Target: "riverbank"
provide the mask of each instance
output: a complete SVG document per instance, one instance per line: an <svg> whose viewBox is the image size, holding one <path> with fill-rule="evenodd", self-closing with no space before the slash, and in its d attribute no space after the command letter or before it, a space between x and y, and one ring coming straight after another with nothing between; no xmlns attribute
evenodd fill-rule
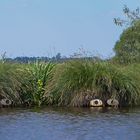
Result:
<svg viewBox="0 0 140 140"><path fill-rule="evenodd" d="M0 62L0 100L9 99L7 100L11 101L12 106L20 106L18 105L27 106L40 106L44 105L55 106L89 106L91 100L98 99L102 101L105 107L108 99L114 99L118 101L120 106L134 106L140 104L140 75L139 77L140 69L140 64L122 65L107 61L97 61L85 59L77 59L61 63L50 63L38 62L26 64L9 63L7 62L4 63Z"/></svg>

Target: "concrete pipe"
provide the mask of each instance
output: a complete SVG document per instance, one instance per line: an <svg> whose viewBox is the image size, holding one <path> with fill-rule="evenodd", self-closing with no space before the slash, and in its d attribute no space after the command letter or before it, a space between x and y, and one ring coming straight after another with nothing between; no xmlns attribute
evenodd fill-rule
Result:
<svg viewBox="0 0 140 140"><path fill-rule="evenodd" d="M12 104L11 100L7 99L2 99L0 102L1 105L4 106L8 106Z"/></svg>
<svg viewBox="0 0 140 140"><path fill-rule="evenodd" d="M116 99L108 99L107 102L108 105L111 106L118 106L119 105L119 101Z"/></svg>
<svg viewBox="0 0 140 140"><path fill-rule="evenodd" d="M103 104L102 100L98 99L94 99L90 101L90 106L93 107L99 107L103 106Z"/></svg>

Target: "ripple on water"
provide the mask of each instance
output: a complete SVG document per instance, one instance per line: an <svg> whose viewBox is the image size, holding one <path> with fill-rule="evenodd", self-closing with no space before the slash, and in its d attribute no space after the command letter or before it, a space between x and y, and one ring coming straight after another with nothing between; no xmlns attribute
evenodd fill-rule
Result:
<svg viewBox="0 0 140 140"><path fill-rule="evenodd" d="M100 140L140 140L140 108L132 109L126 109L116 110L112 109L92 108L43 108L41 109L0 109L0 139L5 140L59 140L57 139L66 140L95 140L93 139Z"/></svg>

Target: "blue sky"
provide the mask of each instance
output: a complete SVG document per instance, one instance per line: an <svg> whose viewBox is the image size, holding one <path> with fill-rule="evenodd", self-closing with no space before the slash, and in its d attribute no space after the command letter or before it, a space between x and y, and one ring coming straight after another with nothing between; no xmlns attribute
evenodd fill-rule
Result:
<svg viewBox="0 0 140 140"><path fill-rule="evenodd" d="M63 55L68 56L74 53L79 51L79 48L83 48L83 49L91 54L95 55L99 55L102 57L110 57L113 53L112 49L115 43L118 39L123 29L114 25L113 18L122 16L122 9L125 4L129 7L133 9L137 8L140 4L140 0L0 0L0 54L6 51L8 57L25 56L47 56L51 57L59 52Z"/></svg>

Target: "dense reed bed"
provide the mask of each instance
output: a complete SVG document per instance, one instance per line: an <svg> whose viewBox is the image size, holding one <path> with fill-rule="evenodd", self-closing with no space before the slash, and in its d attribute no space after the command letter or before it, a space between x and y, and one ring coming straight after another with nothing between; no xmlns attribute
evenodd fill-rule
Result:
<svg viewBox="0 0 140 140"><path fill-rule="evenodd" d="M69 61L59 64L55 64L50 62L46 63L42 62L38 62L26 64L18 64L5 62L5 63L0 62L0 99L6 98L12 101L13 106L19 105L30 106L34 105L38 106L45 105L70 106L88 106L91 99L98 98L106 102L106 100L110 98L119 100L121 106L130 105L140 105L140 75L139 77L140 69L140 64L134 64L125 66L115 65L108 62L102 62L85 59L80 59L76 60Z"/></svg>

